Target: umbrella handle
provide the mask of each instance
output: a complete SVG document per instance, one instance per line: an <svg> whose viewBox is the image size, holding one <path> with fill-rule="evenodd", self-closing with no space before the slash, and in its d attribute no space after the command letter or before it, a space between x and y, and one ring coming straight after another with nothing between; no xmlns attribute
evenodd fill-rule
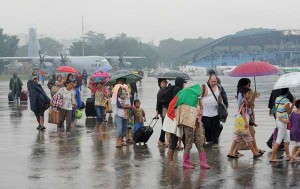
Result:
<svg viewBox="0 0 300 189"><path fill-rule="evenodd" d="M254 75L254 77L255 89L256 92L256 79Z"/></svg>

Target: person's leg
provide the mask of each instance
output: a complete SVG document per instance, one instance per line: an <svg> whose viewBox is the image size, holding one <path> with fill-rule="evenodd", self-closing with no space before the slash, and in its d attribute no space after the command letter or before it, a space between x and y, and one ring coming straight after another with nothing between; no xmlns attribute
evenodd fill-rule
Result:
<svg viewBox="0 0 300 189"><path fill-rule="evenodd" d="M124 143L124 145L126 145L125 141L123 141L124 137L126 137L127 131L128 130L127 127L128 120L123 118L122 119L122 143Z"/></svg>
<svg viewBox="0 0 300 189"><path fill-rule="evenodd" d="M211 132L212 136L213 147L217 147L219 138L219 130L220 132L219 127L220 122L219 120L219 116L215 116L215 117L210 118L211 122L211 130L212 128Z"/></svg>
<svg viewBox="0 0 300 189"><path fill-rule="evenodd" d="M291 157L289 149L290 138L290 134L289 129L288 131L286 127L286 130L284 138L284 147L286 155L286 161L290 161L291 159Z"/></svg>
<svg viewBox="0 0 300 189"><path fill-rule="evenodd" d="M194 141L193 141L198 151L200 163L200 167L205 169L209 169L210 168L206 161L206 154L204 150L203 145L204 138L203 129L201 125L197 124L195 129L194 132Z"/></svg>
<svg viewBox="0 0 300 189"><path fill-rule="evenodd" d="M41 128L40 121L40 117L38 113L34 113L36 118L36 120L38 123L38 127L35 129L40 130Z"/></svg>
<svg viewBox="0 0 300 189"><path fill-rule="evenodd" d="M66 130L67 134L70 134L71 127L72 117L72 112L74 111L70 110L66 110Z"/></svg>
<svg viewBox="0 0 300 189"><path fill-rule="evenodd" d="M252 143L254 148L258 153L259 151L259 150L256 143L255 133L255 129L254 126L250 126L249 129L251 135L253 140Z"/></svg>
<svg viewBox="0 0 300 189"><path fill-rule="evenodd" d="M115 116L116 132L116 147L118 148L122 146L122 140L121 142L122 134L122 118L117 115Z"/></svg>
<svg viewBox="0 0 300 189"><path fill-rule="evenodd" d="M178 138L175 134L171 133L170 134L170 141L168 153L168 160L170 165L174 165L174 158L173 160L174 151L176 148L178 140Z"/></svg>
<svg viewBox="0 0 300 189"><path fill-rule="evenodd" d="M66 117L66 110L60 108L59 111L59 121L57 127L57 131L60 132L61 130Z"/></svg>
<svg viewBox="0 0 300 189"><path fill-rule="evenodd" d="M194 140L194 135L193 128L192 128L188 126L183 126L183 130L184 130L186 136L185 139L186 140L185 142L186 144L184 149L183 158L183 167L186 169L192 169L195 167L191 164L190 159L190 151L192 147Z"/></svg>
<svg viewBox="0 0 300 189"><path fill-rule="evenodd" d="M237 145L241 140L241 136L234 134L233 141L230 148L229 152L227 156L228 157L233 158L231 157L237 158L238 158L238 157L235 152L236 147Z"/></svg>
<svg viewBox="0 0 300 189"><path fill-rule="evenodd" d="M286 127L284 130L284 124L280 121L276 119L276 123L277 133L276 141L272 149L272 153L269 160L272 161L279 161L276 158L276 154L279 148L280 144L284 138L285 137L286 129Z"/></svg>
<svg viewBox="0 0 300 189"><path fill-rule="evenodd" d="M211 129L211 125L209 117L203 116L202 115L202 119L201 121L203 124L205 130L205 134L206 142L212 142Z"/></svg>
<svg viewBox="0 0 300 189"><path fill-rule="evenodd" d="M94 131L95 129L95 133L99 133L100 129L99 130L99 126L101 123L101 116L102 118L100 106L94 106L95 108L96 113L97 117L97 120L96 125Z"/></svg>
<svg viewBox="0 0 300 189"><path fill-rule="evenodd" d="M166 133L162 128L161 131L159 139L159 145L164 145L165 141L165 137ZM163 125L164 117L161 117L162 121L162 123Z"/></svg>
<svg viewBox="0 0 300 189"><path fill-rule="evenodd" d="M41 115L40 118L40 122L41 128L42 130L46 129L44 126L44 115Z"/></svg>

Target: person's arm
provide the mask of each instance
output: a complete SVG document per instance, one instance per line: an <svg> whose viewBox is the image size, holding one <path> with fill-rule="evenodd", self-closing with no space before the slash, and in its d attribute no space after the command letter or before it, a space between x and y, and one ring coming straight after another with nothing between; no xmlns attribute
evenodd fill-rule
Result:
<svg viewBox="0 0 300 189"><path fill-rule="evenodd" d="M227 109L229 107L228 100L226 92L223 87L224 86L220 85L221 91L221 95L223 102Z"/></svg>
<svg viewBox="0 0 300 189"><path fill-rule="evenodd" d="M289 119L281 118L283 117L279 116L279 120L282 122L287 123L289 123Z"/></svg>
<svg viewBox="0 0 300 189"><path fill-rule="evenodd" d="M146 115L143 109L142 110L142 115L144 119L144 122L146 122Z"/></svg>
<svg viewBox="0 0 300 189"><path fill-rule="evenodd" d="M296 102L296 99L294 99L291 107L288 102L287 104L286 102L285 107L285 108L288 114L290 114L293 110L294 106Z"/></svg>
<svg viewBox="0 0 300 189"><path fill-rule="evenodd" d="M242 117L243 117L245 124L245 128L248 129L249 128L249 124L246 118L247 116L247 109L246 111L247 107L246 104L243 104L241 108Z"/></svg>

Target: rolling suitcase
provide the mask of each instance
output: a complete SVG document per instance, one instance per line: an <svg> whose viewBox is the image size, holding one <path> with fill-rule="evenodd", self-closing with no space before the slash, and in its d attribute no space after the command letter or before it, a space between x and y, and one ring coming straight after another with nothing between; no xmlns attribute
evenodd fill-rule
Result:
<svg viewBox="0 0 300 189"><path fill-rule="evenodd" d="M28 92L26 91L22 91L20 97L20 101L23 102L27 102L28 98Z"/></svg>
<svg viewBox="0 0 300 189"><path fill-rule="evenodd" d="M137 143L141 142L146 143L147 143L147 142L153 133L153 129L157 122L159 118L153 118L149 125L150 126L144 126L139 128L134 134L133 140ZM153 125L152 127L151 125L154 119L155 120L156 120Z"/></svg>
<svg viewBox="0 0 300 189"><path fill-rule="evenodd" d="M8 94L8 100L9 102L13 102L14 101L12 92L11 92L9 93Z"/></svg>
<svg viewBox="0 0 300 189"><path fill-rule="evenodd" d="M86 103L85 111L86 117L97 117L97 116L94 105L95 101L95 98L87 98Z"/></svg>

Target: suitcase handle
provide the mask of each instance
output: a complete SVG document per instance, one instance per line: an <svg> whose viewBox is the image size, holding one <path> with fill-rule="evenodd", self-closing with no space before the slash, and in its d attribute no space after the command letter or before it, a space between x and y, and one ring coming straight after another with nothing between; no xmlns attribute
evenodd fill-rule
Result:
<svg viewBox="0 0 300 189"><path fill-rule="evenodd" d="M154 128L156 124L159 119L159 117L154 117L151 121L149 125L146 130L146 132L149 128ZM156 120L153 125L152 127L151 127L152 123L155 119Z"/></svg>

